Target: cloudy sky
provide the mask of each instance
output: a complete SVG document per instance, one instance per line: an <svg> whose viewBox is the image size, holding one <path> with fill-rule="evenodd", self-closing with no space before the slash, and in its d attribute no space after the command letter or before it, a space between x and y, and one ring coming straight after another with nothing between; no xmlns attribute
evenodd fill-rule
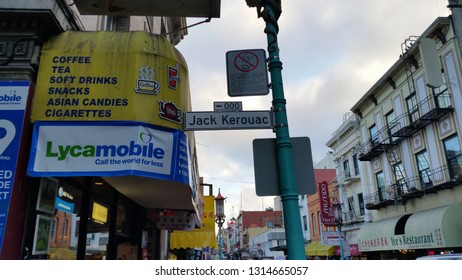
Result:
<svg viewBox="0 0 462 280"><path fill-rule="evenodd" d="M325 145L334 131L342 124L344 115L391 66L399 57L403 41L411 36L420 36L437 17L449 15L448 0L393 0L381 1L359 0L336 0L332 1L314 0L283 0L279 26L278 42L280 50L280 58L283 65L282 75L288 115L290 137L306 136L310 138L314 162L319 162L330 149ZM213 111L213 101L243 101L243 110L270 110L272 95L253 97L229 97L227 91L226 52L234 50L267 49L266 35L263 31L265 26L263 19L257 17L256 9L247 7L245 0L221 0L221 17L188 29L188 34L177 47L188 62L193 111ZM223 196L228 197L225 204L227 218L237 217L240 210L250 211L273 207L273 197L257 197L255 192L252 141L258 138L276 138L271 130L248 130L195 131L200 173L206 183L213 184L216 196L219 187ZM187 18L189 25L205 20L198 18Z"/></svg>

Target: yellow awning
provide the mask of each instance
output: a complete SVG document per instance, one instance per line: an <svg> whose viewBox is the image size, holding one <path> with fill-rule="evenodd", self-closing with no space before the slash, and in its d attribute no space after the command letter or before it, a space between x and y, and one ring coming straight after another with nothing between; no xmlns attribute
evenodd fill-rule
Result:
<svg viewBox="0 0 462 280"><path fill-rule="evenodd" d="M315 256L316 254L316 246L320 243L318 242L313 242L309 243L309 244L305 246L305 252L307 256Z"/></svg>
<svg viewBox="0 0 462 280"><path fill-rule="evenodd" d="M319 256L331 256L335 254L335 247L333 246L326 246L320 245L316 250L316 254Z"/></svg>
<svg viewBox="0 0 462 280"><path fill-rule="evenodd" d="M208 247L213 248L218 248L215 237L215 231L193 230L191 231L175 231L170 234L170 249L193 248L204 248Z"/></svg>
<svg viewBox="0 0 462 280"><path fill-rule="evenodd" d="M202 216L202 228L198 229L194 229L190 231L173 231L170 235L170 249L193 248L204 248L208 247L213 248L218 248L216 241L215 235L214 210L214 196L204 196L204 212Z"/></svg>
<svg viewBox="0 0 462 280"><path fill-rule="evenodd" d="M323 246L321 241L316 241L308 244L305 248L305 252L307 256L330 256L335 254L335 246Z"/></svg>

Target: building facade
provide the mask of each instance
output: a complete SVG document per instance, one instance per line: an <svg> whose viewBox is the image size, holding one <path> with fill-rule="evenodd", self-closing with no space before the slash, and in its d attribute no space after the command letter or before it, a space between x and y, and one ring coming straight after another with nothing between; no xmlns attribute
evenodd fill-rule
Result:
<svg viewBox="0 0 462 280"><path fill-rule="evenodd" d="M7 143L3 142L0 151L2 190L0 204L0 259L165 259L168 252L168 230L201 227L202 207L198 192L199 180L195 151L194 134L182 131L181 113L190 109L188 77L186 62L175 47L187 33L185 7L173 7L179 3L174 0L168 8L156 1L145 4L138 1L124 2L124 13L118 13L108 5L101 5L105 10L91 10L96 7L87 1L48 0L40 1L18 1L0 2L0 127L5 130ZM219 1L205 1L217 9L196 5L191 9L197 12L193 16L210 18L219 16ZM117 142L123 135L138 135L125 144ZM167 91L177 96L175 100L160 97ZM141 116L135 108L144 108L149 115ZM174 169L182 171L174 176L170 171ZM181 156L172 156L172 152L180 152Z"/></svg>
<svg viewBox="0 0 462 280"><path fill-rule="evenodd" d="M369 211L365 208L364 197L365 190L361 180L362 163L358 159L358 147L360 146L359 133L360 118L351 112L344 115L343 123L332 135L326 145L333 150L334 161L336 164L336 176L333 181L333 185L337 188L342 211L342 220L341 229L344 240L344 258L363 258L358 249L358 243L357 236L359 229L364 221L368 221L369 217Z"/></svg>
<svg viewBox="0 0 462 280"><path fill-rule="evenodd" d="M250 257L253 259L285 259L286 237L284 228L268 228L266 227L261 229L261 231L250 235L249 243L249 247L253 249L250 250Z"/></svg>
<svg viewBox="0 0 462 280"><path fill-rule="evenodd" d="M238 245L240 258L252 258L251 253L255 248L251 246L250 241L252 237L265 231L269 228L284 228L283 220L282 211L277 211L270 208L263 211L241 211L237 219L238 228L239 232L239 241Z"/></svg>
<svg viewBox="0 0 462 280"><path fill-rule="evenodd" d="M462 221L458 215L462 208L461 174L462 170L461 133L462 107L461 74L460 27L460 5L450 6L453 12L450 17L438 18L419 36L410 36L402 45L402 53L399 59L351 109L359 118L359 136L361 144L357 150L358 160L362 162L363 169L360 173L365 207L371 214L371 219L366 219L357 234L359 251L367 255L368 259L414 259L418 256L459 252L462 248Z"/></svg>

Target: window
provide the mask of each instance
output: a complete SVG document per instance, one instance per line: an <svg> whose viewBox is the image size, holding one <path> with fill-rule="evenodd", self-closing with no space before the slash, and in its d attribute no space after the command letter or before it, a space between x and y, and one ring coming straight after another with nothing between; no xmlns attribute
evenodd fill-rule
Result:
<svg viewBox="0 0 462 280"><path fill-rule="evenodd" d="M345 177L346 178L352 177L351 176L349 165L349 162L348 159L343 162L343 166Z"/></svg>
<svg viewBox="0 0 462 280"><path fill-rule="evenodd" d="M449 169L449 173L452 179L456 178L457 179L462 179L462 152L460 146L459 140L457 135L453 135L443 141L446 157L448 163Z"/></svg>
<svg viewBox="0 0 462 280"><path fill-rule="evenodd" d="M56 240L57 238L56 234L58 222L58 218L55 217L52 221L50 237L50 241L56 242L58 240Z"/></svg>
<svg viewBox="0 0 462 280"><path fill-rule="evenodd" d="M76 224L74 233L74 237L77 238L78 238L79 235L80 221L76 221Z"/></svg>
<svg viewBox="0 0 462 280"><path fill-rule="evenodd" d="M305 214L302 218L303 222L303 225L304 231L307 231L308 229L307 217Z"/></svg>
<svg viewBox="0 0 462 280"><path fill-rule="evenodd" d="M396 140L397 139L396 137L392 137L392 134L397 131L398 127L397 128L397 124L395 121L395 115L393 110L388 113L387 113L385 117L386 121L387 127L388 136L391 141L392 142Z"/></svg>
<svg viewBox="0 0 462 280"><path fill-rule="evenodd" d="M413 123L419 119L419 110L417 102L417 97L414 92L413 94L409 96L406 100L407 109L408 111L410 125L411 124Z"/></svg>
<svg viewBox="0 0 462 280"><path fill-rule="evenodd" d="M351 196L347 198L348 204L348 216L349 220L351 220L355 219L356 213L355 215L354 198L355 197Z"/></svg>
<svg viewBox="0 0 462 280"><path fill-rule="evenodd" d="M95 234L93 233L89 234L87 234L87 239L86 237L87 242L86 243L87 245L91 245L93 243L91 242L95 240Z"/></svg>
<svg viewBox="0 0 462 280"><path fill-rule="evenodd" d="M375 124L369 128L369 130L370 140L373 146L377 145L379 143L378 134L377 128Z"/></svg>
<svg viewBox="0 0 462 280"><path fill-rule="evenodd" d="M108 232L107 234L103 234L99 237L98 244L99 245L108 245L109 238L108 236Z"/></svg>
<svg viewBox="0 0 462 280"><path fill-rule="evenodd" d="M428 155L426 150L425 150L417 154L416 155L416 159L417 163L418 171L419 176L421 185L423 188L428 187L432 185L432 183L430 175L430 167L428 159Z"/></svg>
<svg viewBox="0 0 462 280"><path fill-rule="evenodd" d="M354 174L355 176L359 175L359 170L358 159L358 155L356 154L354 154L353 157L354 170Z"/></svg>
<svg viewBox="0 0 462 280"><path fill-rule="evenodd" d="M376 181L378 192L380 202L387 199L385 188L385 181L383 171L376 173Z"/></svg>
<svg viewBox="0 0 462 280"><path fill-rule="evenodd" d="M311 216L311 224L313 228L312 227L312 232L313 236L317 236L317 226L316 217L315 213L312 213Z"/></svg>
<svg viewBox="0 0 462 280"><path fill-rule="evenodd" d="M62 228L61 241L62 243L66 242L67 233L68 227L68 221L67 219L63 219Z"/></svg>
<svg viewBox="0 0 462 280"><path fill-rule="evenodd" d="M317 213L317 225L316 223L317 229L317 235L319 235L320 237L322 230L322 226L321 219L322 221L321 217L321 213L319 210Z"/></svg>
<svg viewBox="0 0 462 280"><path fill-rule="evenodd" d="M365 215L365 209L363 195L364 194L360 193L358 195L358 200L360 212L360 215L363 216Z"/></svg>
<svg viewBox="0 0 462 280"><path fill-rule="evenodd" d="M451 106L451 99L448 93L448 89L447 84L444 73L442 73L443 84L439 88L435 88L434 91L436 102L436 107L439 108L447 108Z"/></svg>
<svg viewBox="0 0 462 280"><path fill-rule="evenodd" d="M393 169L395 177L395 181L398 186L402 187L406 184L405 179L404 170L402 162L400 162L393 165Z"/></svg>

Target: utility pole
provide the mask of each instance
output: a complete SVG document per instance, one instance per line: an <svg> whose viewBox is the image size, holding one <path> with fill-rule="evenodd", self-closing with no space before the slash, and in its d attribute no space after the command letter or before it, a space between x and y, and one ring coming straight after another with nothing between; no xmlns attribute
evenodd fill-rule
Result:
<svg viewBox="0 0 462 280"><path fill-rule="evenodd" d="M281 13L281 0L245 0L248 6L257 8L258 17L262 17L266 23L266 27L264 31L267 35L268 49L269 54L268 61L268 67L270 74L273 99L272 103L275 116L276 144L276 151L278 162L278 169L280 181L280 190L283 208L288 260L306 260L306 257L299 209L295 175L292 151L292 144L290 139L287 116L286 105L286 100L284 96L282 76L281 72L282 68L282 63L279 58L279 49L277 41L277 36L279 29L277 21Z"/></svg>

